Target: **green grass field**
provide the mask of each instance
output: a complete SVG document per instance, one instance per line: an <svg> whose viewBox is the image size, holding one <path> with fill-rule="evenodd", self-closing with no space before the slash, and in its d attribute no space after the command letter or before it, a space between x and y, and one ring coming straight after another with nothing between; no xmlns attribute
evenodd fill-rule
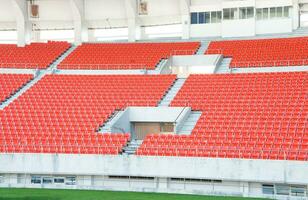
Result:
<svg viewBox="0 0 308 200"><path fill-rule="evenodd" d="M61 190L39 189L11 189L2 188L0 191L0 200L228 200L246 200L244 199L255 200L252 198L228 197L203 196L191 195L164 194L150 193L124 192L104 191L75 190Z"/></svg>

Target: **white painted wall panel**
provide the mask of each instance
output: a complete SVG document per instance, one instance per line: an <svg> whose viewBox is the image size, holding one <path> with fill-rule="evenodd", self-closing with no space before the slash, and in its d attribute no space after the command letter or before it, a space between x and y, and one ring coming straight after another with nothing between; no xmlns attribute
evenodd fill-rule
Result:
<svg viewBox="0 0 308 200"><path fill-rule="evenodd" d="M178 0L148 0L148 16L165 16L180 15L180 5Z"/></svg>
<svg viewBox="0 0 308 200"><path fill-rule="evenodd" d="M219 5L217 4L221 5L223 0L214 0L216 1L210 0L191 0L191 6L200 6L215 5Z"/></svg>
<svg viewBox="0 0 308 200"><path fill-rule="evenodd" d="M14 14L12 5L11 0L0 0L0 22L4 22L15 21L15 17Z"/></svg>
<svg viewBox="0 0 308 200"><path fill-rule="evenodd" d="M141 25L148 26L155 25L174 24L181 23L181 20L180 5L178 0L151 0L149 1L148 2L148 15L141 15L140 14L138 22L139 21Z"/></svg>
<svg viewBox="0 0 308 200"><path fill-rule="evenodd" d="M256 0L256 8L264 8L271 7L288 6L292 6L293 4L292 0Z"/></svg>
<svg viewBox="0 0 308 200"><path fill-rule="evenodd" d="M12 22L0 22L0 30L14 30L12 29L16 30L16 22L14 21L10 21Z"/></svg>
<svg viewBox="0 0 308 200"><path fill-rule="evenodd" d="M286 18L284 19L280 19L262 20L257 20L256 23L256 34L268 34L281 33L285 33L292 32L292 19L290 18Z"/></svg>
<svg viewBox="0 0 308 200"><path fill-rule="evenodd" d="M113 1L107 0L85 0L85 19L88 20L101 20L109 18L110 19L125 19L126 17L126 13L125 4L123 0L111 0Z"/></svg>
<svg viewBox="0 0 308 200"><path fill-rule="evenodd" d="M153 188L153 190L156 186L155 182L153 181L155 180L141 180L131 179L130 182L130 187L137 188Z"/></svg>
<svg viewBox="0 0 308 200"><path fill-rule="evenodd" d="M45 0L43 1L37 1L34 3L38 4L39 8L39 20L42 21L46 21L44 20L51 21L58 20L69 21L73 20L72 10L70 6L70 4L68 0Z"/></svg>
<svg viewBox="0 0 308 200"><path fill-rule="evenodd" d="M32 22L35 24L35 28L38 29L73 29L74 27L73 21L71 20L72 21L55 20L53 21L45 20L43 21L38 21Z"/></svg>
<svg viewBox="0 0 308 200"><path fill-rule="evenodd" d="M200 6L191 6L190 9L191 12L201 12L216 11L222 11L222 5L220 4L208 4L210 5Z"/></svg>
<svg viewBox="0 0 308 200"><path fill-rule="evenodd" d="M243 7L248 7L255 6L255 0L224 0L222 3L222 7L225 8Z"/></svg>
<svg viewBox="0 0 308 200"><path fill-rule="evenodd" d="M255 34L255 19L253 18L251 19L232 20L226 20L222 21L222 37L235 37L254 36Z"/></svg>
<svg viewBox="0 0 308 200"><path fill-rule="evenodd" d="M104 186L107 187L115 187L124 188L128 189L129 187L129 181L127 180L119 179L113 178L115 179L106 179L104 182Z"/></svg>
<svg viewBox="0 0 308 200"><path fill-rule="evenodd" d="M192 24L191 27L190 31L190 35L192 38L205 37L216 37L221 36L221 23L215 23L211 24Z"/></svg>
<svg viewBox="0 0 308 200"><path fill-rule="evenodd" d="M179 15L169 15L165 16L141 16L138 20L142 26L149 26L160 25L177 24L181 23L181 16Z"/></svg>

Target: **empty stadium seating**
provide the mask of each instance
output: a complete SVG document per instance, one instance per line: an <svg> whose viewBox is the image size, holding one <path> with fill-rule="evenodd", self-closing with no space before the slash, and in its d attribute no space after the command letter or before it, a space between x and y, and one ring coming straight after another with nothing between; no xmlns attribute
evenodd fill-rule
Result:
<svg viewBox="0 0 308 200"><path fill-rule="evenodd" d="M75 50L59 65L59 69L96 69L105 70L130 69L155 69L156 66L162 58L167 58L171 55L179 55L194 54L200 46L200 42L174 42L172 43L121 43L89 44L83 44Z"/></svg>
<svg viewBox="0 0 308 200"><path fill-rule="evenodd" d="M230 64L231 68L261 67L267 67L290 66L299 66L308 65L308 37L300 37L296 38L267 39L251 40L241 40L219 41L215 41L211 42L205 54L222 54L226 57L232 57L232 60Z"/></svg>
<svg viewBox="0 0 308 200"><path fill-rule="evenodd" d="M155 106L175 80L175 76L171 75L47 75L2 111L0 113L0 152L68 153L99 154L118 154L129 139L129 134L104 134L96 133L98 129L114 111L122 109L129 105L133 106Z"/></svg>
<svg viewBox="0 0 308 200"><path fill-rule="evenodd" d="M7 68L30 69L44 69L48 67L52 62L69 48L70 44L66 42L50 42L46 43L32 43L23 47L18 47L12 44L0 44L0 68Z"/></svg>
<svg viewBox="0 0 308 200"><path fill-rule="evenodd" d="M23 85L30 81L33 77L33 75L27 74L0 74L0 104L21 88Z"/></svg>
<svg viewBox="0 0 308 200"><path fill-rule="evenodd" d="M180 156L218 157L229 158L270 159L308 160L308 100L308 72L296 72L294 73L267 73L220 75L191 75L186 82L173 101L171 106L191 106L193 110L201 110L202 114L195 127L191 135L167 135L151 134L146 137L136 154L141 155Z"/></svg>

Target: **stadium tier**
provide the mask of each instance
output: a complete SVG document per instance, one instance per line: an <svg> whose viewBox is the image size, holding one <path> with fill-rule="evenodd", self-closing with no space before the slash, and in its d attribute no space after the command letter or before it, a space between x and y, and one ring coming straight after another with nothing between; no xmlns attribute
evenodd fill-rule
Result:
<svg viewBox="0 0 308 200"><path fill-rule="evenodd" d="M116 43L94 44L83 44L76 49L59 65L58 69L92 69L107 70L130 69L154 69L161 59L170 57L170 55L191 55L195 53L201 44L198 42L174 42L170 43Z"/></svg>
<svg viewBox="0 0 308 200"><path fill-rule="evenodd" d="M175 75L47 75L36 84L2 111L0 113L0 152L69 153L104 154L118 154L129 138L129 134L101 134L96 132L99 128L115 110L123 109L127 106L156 106L175 79Z"/></svg>
<svg viewBox="0 0 308 200"><path fill-rule="evenodd" d="M0 74L0 104L8 98L13 94L19 90L23 85L30 81L33 77L33 75L27 75L21 74L23 75L17 74Z"/></svg>
<svg viewBox="0 0 308 200"><path fill-rule="evenodd" d="M262 67L268 67L291 66L299 66L308 65L308 37L300 37L296 38L267 39L249 40L241 40L219 41L215 41L211 42L205 54L222 54L226 57L232 57L232 60L230 64L230 68Z"/></svg>
<svg viewBox="0 0 308 200"><path fill-rule="evenodd" d="M268 159L308 160L308 137L307 133L308 107L307 95L308 95L308 72L296 72L294 73L271 73L208 75L190 75L189 77L173 101L171 106L191 106L193 110L202 111L202 116L198 121L191 135L165 135L151 134L146 137L136 154L141 155L180 156L214 157L231 158Z"/></svg>
<svg viewBox="0 0 308 200"><path fill-rule="evenodd" d="M32 43L23 47L18 47L12 44L0 44L0 68L7 68L30 69L44 69L48 67L52 62L69 48L70 44L66 42L50 42L46 43Z"/></svg>

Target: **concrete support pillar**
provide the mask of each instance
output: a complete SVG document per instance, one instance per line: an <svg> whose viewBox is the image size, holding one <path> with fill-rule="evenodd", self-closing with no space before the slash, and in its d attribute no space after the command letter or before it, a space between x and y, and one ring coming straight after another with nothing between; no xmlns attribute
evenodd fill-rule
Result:
<svg viewBox="0 0 308 200"><path fill-rule="evenodd" d="M249 183L247 182L241 182L242 191L243 197L249 197L249 191L250 187L249 189Z"/></svg>
<svg viewBox="0 0 308 200"><path fill-rule="evenodd" d="M180 0L180 10L182 17L181 15L182 32L182 39L189 39L190 37L190 0Z"/></svg>
<svg viewBox="0 0 308 200"><path fill-rule="evenodd" d="M133 42L140 38L140 26L137 20L137 1L135 0L125 0L126 15L128 20L127 22L128 28L128 41Z"/></svg>
<svg viewBox="0 0 308 200"><path fill-rule="evenodd" d="M144 40L148 39L146 34L145 31L145 27L140 27L140 39Z"/></svg>
<svg viewBox="0 0 308 200"><path fill-rule="evenodd" d="M40 40L40 31L38 30L36 31L32 31L32 41L37 42L41 41Z"/></svg>
<svg viewBox="0 0 308 200"><path fill-rule="evenodd" d="M300 13L299 4L298 0L293 0L293 7L291 15L292 15L293 23L293 30L294 30L298 29L300 25L299 20L300 22Z"/></svg>
<svg viewBox="0 0 308 200"><path fill-rule="evenodd" d="M83 42L87 42L88 40L88 29L87 24L85 19L85 15L84 0L70 0L70 2L72 10L74 22L74 42L76 45L80 45Z"/></svg>
<svg viewBox="0 0 308 200"><path fill-rule="evenodd" d="M77 176L78 186L86 187L87 186L92 186L92 176L87 175L89 176L83 175L85 176Z"/></svg>
<svg viewBox="0 0 308 200"><path fill-rule="evenodd" d="M14 184L15 186L18 182L17 181L17 174L8 174L7 178L8 180L8 184L13 186L14 188Z"/></svg>
<svg viewBox="0 0 308 200"><path fill-rule="evenodd" d="M32 25L28 18L27 5L28 7L27 1L13 0L11 0L12 5L14 14L16 19L17 40L17 45L21 47L22 47L31 42L31 35Z"/></svg>
<svg viewBox="0 0 308 200"><path fill-rule="evenodd" d="M190 15L182 15L182 39L189 39L190 37Z"/></svg>
<svg viewBox="0 0 308 200"><path fill-rule="evenodd" d="M94 30L88 30L88 40L89 42L93 42L96 41L95 35L94 34Z"/></svg>
<svg viewBox="0 0 308 200"><path fill-rule="evenodd" d="M160 190L167 190L168 188L168 178L164 178L160 177L161 178L157 178L157 188Z"/></svg>
<svg viewBox="0 0 308 200"><path fill-rule="evenodd" d="M136 34L137 36L136 29L136 20L134 19L128 19L128 41L132 42L136 41Z"/></svg>
<svg viewBox="0 0 308 200"><path fill-rule="evenodd" d="M83 42L87 42L88 40L88 33L87 24L86 26L85 22L81 21L74 21L74 44L79 45Z"/></svg>

